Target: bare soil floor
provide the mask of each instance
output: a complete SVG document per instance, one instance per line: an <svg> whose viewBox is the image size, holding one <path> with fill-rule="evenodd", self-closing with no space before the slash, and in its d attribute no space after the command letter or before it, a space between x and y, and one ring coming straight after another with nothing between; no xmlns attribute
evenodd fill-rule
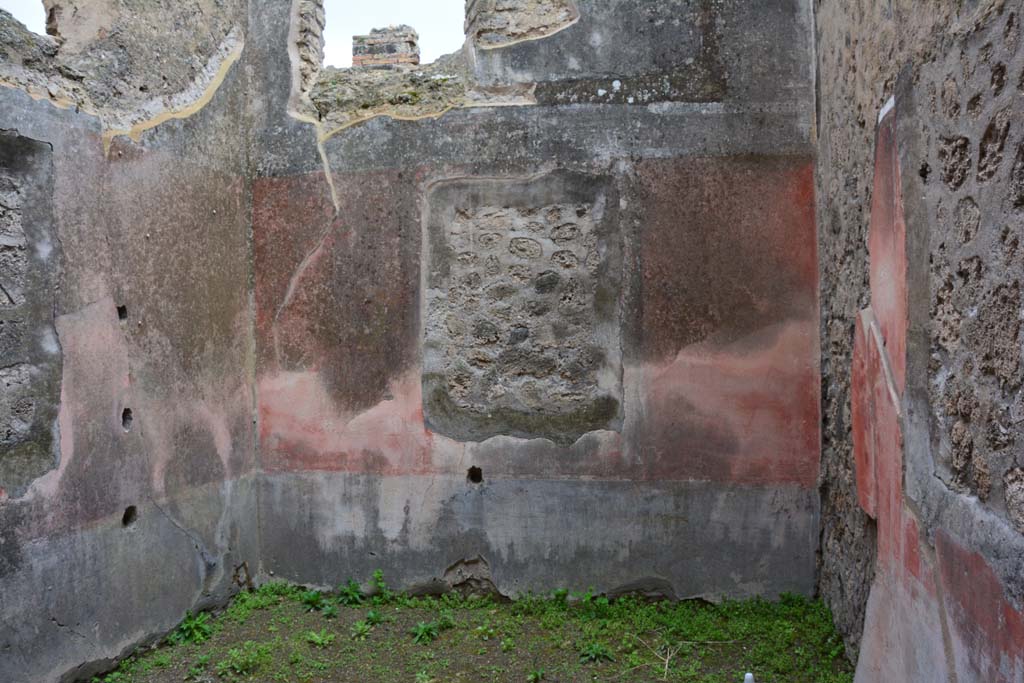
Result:
<svg viewBox="0 0 1024 683"><path fill-rule="evenodd" d="M754 672L758 683L850 683L853 675L828 611L820 602L785 595L778 603L759 600L713 604L700 601L650 602L632 598L612 599L559 591L550 596L508 602L453 593L439 598L412 598L390 592L379 574L369 597L353 582L331 595L278 583L240 594L222 613L190 615L160 645L136 653L108 675L94 678L92 683L209 683L225 681L444 683L449 681L554 682L601 681L689 681L701 683L741 683L747 670Z"/></svg>

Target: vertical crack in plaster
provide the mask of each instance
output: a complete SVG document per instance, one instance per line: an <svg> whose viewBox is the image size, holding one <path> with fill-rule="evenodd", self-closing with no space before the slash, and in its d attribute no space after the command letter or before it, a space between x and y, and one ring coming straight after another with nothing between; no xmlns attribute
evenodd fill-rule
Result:
<svg viewBox="0 0 1024 683"><path fill-rule="evenodd" d="M322 122L302 112L303 103L311 108L312 104L302 86L301 65L302 60L299 54L299 35L301 27L301 4L303 0L293 0L287 48L292 69L292 89L287 108L288 115L297 121L311 126L334 213L327 225L321 232L314 246L307 252L290 278L285 295L275 313L272 325L272 333L275 359L280 365L281 357L279 334L279 319L294 297L305 272L321 251L334 226L336 220L340 213L340 205L331 167L324 143L329 136L325 135Z"/></svg>
<svg viewBox="0 0 1024 683"><path fill-rule="evenodd" d="M318 152L321 159L326 182L328 186L331 199L335 210L335 214L334 218L336 218L340 212L340 205L334 181L330 162L325 147L325 143L328 138L324 136L322 124L317 121L314 125Z"/></svg>
<svg viewBox="0 0 1024 683"><path fill-rule="evenodd" d="M301 7L303 0L293 0L290 15L290 23L287 48L292 72L292 87L287 109L288 115L300 122L312 126L315 139L336 217L340 207L329 160L323 143L326 138L320 121L304 113L303 108L312 110L313 106L308 93L304 88L301 70L302 59L299 53L300 34L302 26L302 18ZM309 78L313 81L316 74L312 74Z"/></svg>

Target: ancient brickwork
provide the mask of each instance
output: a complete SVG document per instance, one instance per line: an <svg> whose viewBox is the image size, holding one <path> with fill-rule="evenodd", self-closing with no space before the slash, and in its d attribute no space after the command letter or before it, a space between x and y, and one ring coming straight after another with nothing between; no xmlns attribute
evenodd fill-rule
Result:
<svg viewBox="0 0 1024 683"><path fill-rule="evenodd" d="M403 25L371 30L370 34L353 36L352 67L375 67L404 65L414 66L420 63L419 38L417 32L410 26Z"/></svg>

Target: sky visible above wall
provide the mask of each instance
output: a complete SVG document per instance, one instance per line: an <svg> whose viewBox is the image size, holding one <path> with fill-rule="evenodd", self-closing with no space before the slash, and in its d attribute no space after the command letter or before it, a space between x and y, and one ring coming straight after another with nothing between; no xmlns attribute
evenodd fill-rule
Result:
<svg viewBox="0 0 1024 683"><path fill-rule="evenodd" d="M351 66L351 36L369 33L371 29L406 23L416 29L420 36L421 63L430 63L443 55L457 51L463 43L464 0L378 0L369 3L362 0L324 0L327 23L325 31L325 64L342 67ZM34 32L45 35L45 12L41 0L0 0L0 8L7 10Z"/></svg>
<svg viewBox="0 0 1024 683"><path fill-rule="evenodd" d="M440 56L457 51L463 45L464 0L377 0L369 3L364 0L325 0L326 22L325 35L325 65L346 67L351 65L351 36L369 33L371 29L406 23L416 29L420 36L421 62L425 64L435 61Z"/></svg>
<svg viewBox="0 0 1024 683"><path fill-rule="evenodd" d="M45 34L45 11L41 0L0 0L0 8L8 11L17 19L23 23L30 30L41 35Z"/></svg>

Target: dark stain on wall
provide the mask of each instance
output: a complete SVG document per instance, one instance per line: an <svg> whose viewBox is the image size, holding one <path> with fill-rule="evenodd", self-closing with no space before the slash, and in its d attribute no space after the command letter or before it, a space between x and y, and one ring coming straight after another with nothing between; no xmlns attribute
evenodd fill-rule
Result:
<svg viewBox="0 0 1024 683"><path fill-rule="evenodd" d="M645 160L637 165L632 214L639 226L642 310L634 333L640 357L650 360L670 359L681 349L701 342L723 347L785 319L806 320L813 316L817 267L813 232L811 163L800 157L738 157L723 159L694 159L682 161Z"/></svg>
<svg viewBox="0 0 1024 683"><path fill-rule="evenodd" d="M54 310L61 265L61 245L54 230L52 205L53 185L52 150L49 145L22 137L11 131L0 131L0 492L19 496L34 479L57 465L59 444L56 420L60 397L62 356L54 324Z"/></svg>

